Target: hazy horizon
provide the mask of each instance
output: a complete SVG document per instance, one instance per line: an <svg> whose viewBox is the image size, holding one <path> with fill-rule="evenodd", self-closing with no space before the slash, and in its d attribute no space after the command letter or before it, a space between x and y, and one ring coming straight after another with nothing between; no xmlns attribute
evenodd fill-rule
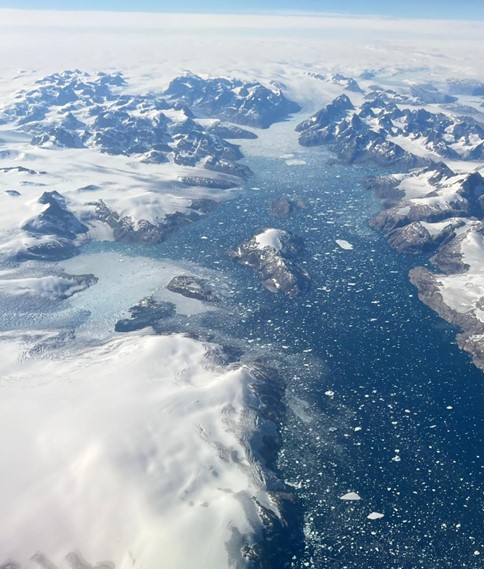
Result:
<svg viewBox="0 0 484 569"><path fill-rule="evenodd" d="M134 1L130 0L113 1L73 0L68 5L60 0L46 0L41 2L30 0L0 0L0 9L37 10L134 12L175 13L272 13L276 14L286 12L326 14L330 15L375 16L396 18L476 20L484 20L484 12L482 3L476 0L464 0L458 3L439 0L429 0L424 3L414 0L408 1L403 5L396 5L380 0L372 0L362 3L355 0L334 1L302 0L296 3L291 0L283 0L276 2L269 0L248 0L244 2L227 2L223 0L208 0L202 3L191 0L180 2L149 0Z"/></svg>

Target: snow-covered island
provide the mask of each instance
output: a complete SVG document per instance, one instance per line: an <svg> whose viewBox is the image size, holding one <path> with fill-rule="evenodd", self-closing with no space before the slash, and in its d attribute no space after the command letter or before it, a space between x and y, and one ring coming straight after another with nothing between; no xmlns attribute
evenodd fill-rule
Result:
<svg viewBox="0 0 484 569"><path fill-rule="evenodd" d="M281 293L290 298L297 296L308 289L310 282L309 275L305 269L299 265L301 255L303 251L303 243L301 239L287 231L273 228L268 228L254 236L248 241L241 244L234 250L229 252L229 256L236 261L253 269L261 279L263 286L273 293Z"/></svg>

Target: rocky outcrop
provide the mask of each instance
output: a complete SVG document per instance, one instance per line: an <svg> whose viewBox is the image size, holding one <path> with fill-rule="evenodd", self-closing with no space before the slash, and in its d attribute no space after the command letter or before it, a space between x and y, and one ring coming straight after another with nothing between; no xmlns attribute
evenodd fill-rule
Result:
<svg viewBox="0 0 484 569"><path fill-rule="evenodd" d="M300 143L306 146L317 145L316 138L312 145L311 135L315 135L316 132L335 123L335 122L340 121L348 115L349 111L353 111L355 108L347 95L343 94L336 98L330 103L307 119L296 126L296 131L304 134L299 138Z"/></svg>
<svg viewBox="0 0 484 569"><path fill-rule="evenodd" d="M176 276L168 283L166 288L170 291L186 297L210 303L219 302L220 299L214 291L209 282L205 279L199 277L184 275Z"/></svg>
<svg viewBox="0 0 484 569"><path fill-rule="evenodd" d="M47 205L47 208L37 216L28 220L21 225L21 229L32 235L53 235L57 237L69 239L74 239L79 235L84 234L88 232L88 227L79 221L79 219L68 209L65 198L61 194L56 191L44 192L37 202Z"/></svg>
<svg viewBox="0 0 484 569"><path fill-rule="evenodd" d="M457 341L460 348L471 354L473 362L477 367L484 371L484 323L477 318L473 312L460 312L452 309L445 303L441 293L441 286L439 282L439 276L422 267L418 267L410 271L410 280L414 286L418 289L419 299L426 304L442 318L448 322L458 327L462 332L457 335ZM481 303L484 307L484 296Z"/></svg>
<svg viewBox="0 0 484 569"><path fill-rule="evenodd" d="M170 102L155 94L135 95L123 94L119 89L127 84L120 74L86 74L79 71L68 71L46 77L38 82L33 90L20 92L17 96L17 102L0 112L0 122L14 122L32 135L31 144L39 146L70 148L93 148L108 154L134 156L144 163L159 164L171 161L181 165L194 166L210 157L215 163L226 162L229 166L242 157L239 147L227 141L226 138L252 138L257 135L238 127L217 122L205 127L196 121L191 110L176 97ZM253 94L249 89L243 97L241 90L237 88L240 111L252 116L251 107L265 109L268 113L283 109L285 100L291 106L282 95L269 91L263 96L257 88ZM229 102L221 100L217 102L222 110ZM201 80L201 89L205 88L205 80Z"/></svg>
<svg viewBox="0 0 484 569"><path fill-rule="evenodd" d="M426 83L427 84L415 84L410 86L410 92L412 96L419 100L419 103L424 104L434 104L451 103L457 101L457 97L440 92L434 85Z"/></svg>
<svg viewBox="0 0 484 569"><path fill-rule="evenodd" d="M388 188L393 194L394 203L370 220L373 226L383 231L391 246L401 252L418 254L434 253L430 260L439 272L419 266L410 272L410 279L419 292L419 298L448 322L459 327L462 331L457 337L458 345L471 354L475 365L484 370L484 323L481 316L484 305L484 284L480 260L484 260L483 222L484 214L484 181L478 172L456 175L444 164L405 175L394 175L371 181L370 186Z"/></svg>
<svg viewBox="0 0 484 569"><path fill-rule="evenodd" d="M356 80L350 77L343 75L339 73L332 73L324 74L312 72L309 72L308 75L313 78L343 87L345 90L358 93L363 93L363 91L358 84Z"/></svg>
<svg viewBox="0 0 484 569"><path fill-rule="evenodd" d="M435 169L429 168L411 174L406 177L398 176L381 178L380 183L372 180L370 187L383 188L387 187L391 190L395 199L391 206L383 210L370 220L370 224L384 233L392 246L401 251L415 253L430 252L451 239L458 228L465 224L468 218L479 219L484 218L484 181L479 173L464 175L455 175L446 165L438 165ZM419 193L414 193L411 198L405 198L406 181L411 180L413 186L418 185Z"/></svg>
<svg viewBox="0 0 484 569"><path fill-rule="evenodd" d="M303 243L301 239L286 231L270 228L255 236L250 240L240 245L234 250L229 252L229 256L234 260L253 269L258 275L262 282L263 286L273 293L282 293L290 299L304 292L309 288L310 282L308 272L297 264L303 251Z"/></svg>
<svg viewBox="0 0 484 569"><path fill-rule="evenodd" d="M257 134L250 131L229 123L225 123L218 120L215 120L206 130L210 133L216 135L224 139L258 139Z"/></svg>
<svg viewBox="0 0 484 569"><path fill-rule="evenodd" d="M257 82L245 82L234 78L222 77L209 78L205 79L191 73L187 73L174 79L163 94L170 101L188 106L195 114L202 117L217 118L238 124L262 128L267 128L273 123L284 119L290 114L298 112L301 108L298 104L287 99L279 88L274 87L270 89Z"/></svg>
<svg viewBox="0 0 484 569"><path fill-rule="evenodd" d="M387 240L391 246L400 252L412 254L420 254L435 251L439 245L455 236L455 230L466 223L462 220L455 220L447 225L440 231L436 233L431 233L425 225L420 222L413 222L402 227L398 227L387 234Z"/></svg>
<svg viewBox="0 0 484 569"><path fill-rule="evenodd" d="M211 200L193 200L189 209L192 210L188 213L177 212L168 214L159 222L153 223L144 219L138 220L129 215L122 216L116 211L112 209L104 202L101 200L95 204L95 219L104 222L112 229L114 240L127 243L134 243L157 244L162 242L174 231L190 223L199 219L201 214L209 212L216 206L216 202Z"/></svg>
<svg viewBox="0 0 484 569"><path fill-rule="evenodd" d="M185 185L190 186L200 186L209 188L214 189L230 189L241 185L239 183L225 179L217 178L211 178L203 176L179 176L178 181Z"/></svg>
<svg viewBox="0 0 484 569"><path fill-rule="evenodd" d="M327 145L344 163L364 163L371 162L384 167L395 166L407 170L432 164L432 160L421 156L421 151L416 154L405 149L396 141L395 137L408 138L413 144L418 143L423 148L444 158L455 159L478 159L483 154L481 145L484 141L484 130L478 122L470 117L457 117L442 113L433 113L423 109L400 109L394 101L401 102L401 98L392 92L380 89L373 91L359 108L355 108L346 95L341 95L321 110L298 125L296 129L300 134L299 143L304 146ZM450 103L454 98L447 98Z"/></svg>
<svg viewBox="0 0 484 569"><path fill-rule="evenodd" d="M164 330L163 324L165 320L175 317L175 307L172 303L155 300L152 296L141 300L138 304L129 309L129 317L118 321L115 325L115 332L130 332L140 330L144 328L151 327L156 331Z"/></svg>
<svg viewBox="0 0 484 569"><path fill-rule="evenodd" d="M84 239L88 229L69 209L65 199L59 192L54 191L50 192L44 192L38 201L48 206L40 214L25 221L20 227L24 237L18 239L18 243L12 256L16 261L36 260L57 261L69 258L77 254L79 245Z"/></svg>
<svg viewBox="0 0 484 569"><path fill-rule="evenodd" d="M449 93L455 95L484 96L484 83L478 80L468 79L448 79L447 84Z"/></svg>
<svg viewBox="0 0 484 569"><path fill-rule="evenodd" d="M271 216L276 217L288 217L297 209L303 209L306 207L303 201L298 199L279 198L272 200L269 204L269 212Z"/></svg>

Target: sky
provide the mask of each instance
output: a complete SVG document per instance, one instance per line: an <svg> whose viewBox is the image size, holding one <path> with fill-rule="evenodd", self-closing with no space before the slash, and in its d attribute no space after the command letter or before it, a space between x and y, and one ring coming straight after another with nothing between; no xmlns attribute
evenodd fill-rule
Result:
<svg viewBox="0 0 484 569"><path fill-rule="evenodd" d="M96 10L119 11L168 12L242 12L281 11L315 12L362 15L379 15L404 18L461 19L484 20L484 2L480 0L406 0L402 1L388 0L231 0L74 0L0 0L0 8L62 10Z"/></svg>

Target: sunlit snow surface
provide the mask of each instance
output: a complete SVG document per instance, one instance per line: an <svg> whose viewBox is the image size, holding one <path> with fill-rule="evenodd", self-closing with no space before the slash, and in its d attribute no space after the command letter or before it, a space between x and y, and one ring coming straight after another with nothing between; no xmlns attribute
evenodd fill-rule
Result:
<svg viewBox="0 0 484 569"><path fill-rule="evenodd" d="M254 426L246 405L251 376L248 369L229 370L206 367L206 347L199 342L178 336L131 335L55 360L28 359L19 364L11 340L0 338L2 377L0 411L2 451L8 459L1 473L3 511L11 513L0 522L2 556L26 565L34 552L44 552L52 563L60 563L70 547L91 562L107 558L118 567L131 567L134 559L142 567L156 567L161 557L168 567L203 566L209 559L211 566L224 566L228 557L237 554L237 531L245 539L253 533L250 496L256 495L265 502L259 474L242 437ZM190 536L191 547L187 548L182 536Z"/></svg>
<svg viewBox="0 0 484 569"><path fill-rule="evenodd" d="M252 497L271 509L261 474L246 441L258 426L250 409L252 376L248 366L223 367L212 363L209 343L178 335L154 336L148 331L115 336L112 326L134 304L149 294L177 304L176 328L229 340L245 349L247 361L257 358L280 367L288 383L279 474L304 508L303 534L290 563L294 568L480 568L482 561L482 377L453 343L454 333L420 303L406 276L414 261L399 257L366 224L379 205L363 187L364 178L382 171L328 165L325 151L298 147L294 129L299 119L275 126L241 147L255 176L241 195L157 247L114 245L110 233L92 226L89 236L100 241L86 246L78 257L53 265L4 266L0 275L0 444L4 457L0 475L0 562L15 561L24 567L83 566L68 554L75 552L92 565L108 561L120 568L244 567L239 542L252 542L258 527ZM135 92L162 88L184 67L200 73L227 74L282 83L288 95L303 104L305 116L341 93L341 87L311 78L307 72L323 66L344 69L353 76L371 67L390 85L457 75L474 76L481 58L472 38L479 37L474 25L435 24L310 18L246 19L236 23L239 35L230 33L231 18L123 16L36 16L31 20L19 12L1 18L2 78L0 89L4 101L48 72L77 67L89 70L116 68L126 73ZM142 165L124 157L108 157L92 152L37 150L5 128L0 134L1 165L26 164L48 172L37 177L2 173L1 190L18 188L22 196L1 193L0 216L4 254L16 249L18 224L38 212L36 200L45 187L69 194L75 204L81 186L98 183L104 196L145 216L183 210L195 194L175 192L170 184L181 172L169 166ZM267 227L288 230L305 238L304 266L312 276L311 293L289 303L263 290L254 275L229 261L224 253ZM215 310L165 291L165 285L175 274L196 274L215 280L226 293L226 303ZM99 282L63 301L57 298L64 272L72 275L94 273ZM269 217L268 200L282 196L301 199L308 206L287 220ZM187 37L186 26L203 28L195 40ZM255 41L247 41L247 29L258 29ZM443 47L442 34L460 40ZM340 38L349 31L360 47Z"/></svg>

